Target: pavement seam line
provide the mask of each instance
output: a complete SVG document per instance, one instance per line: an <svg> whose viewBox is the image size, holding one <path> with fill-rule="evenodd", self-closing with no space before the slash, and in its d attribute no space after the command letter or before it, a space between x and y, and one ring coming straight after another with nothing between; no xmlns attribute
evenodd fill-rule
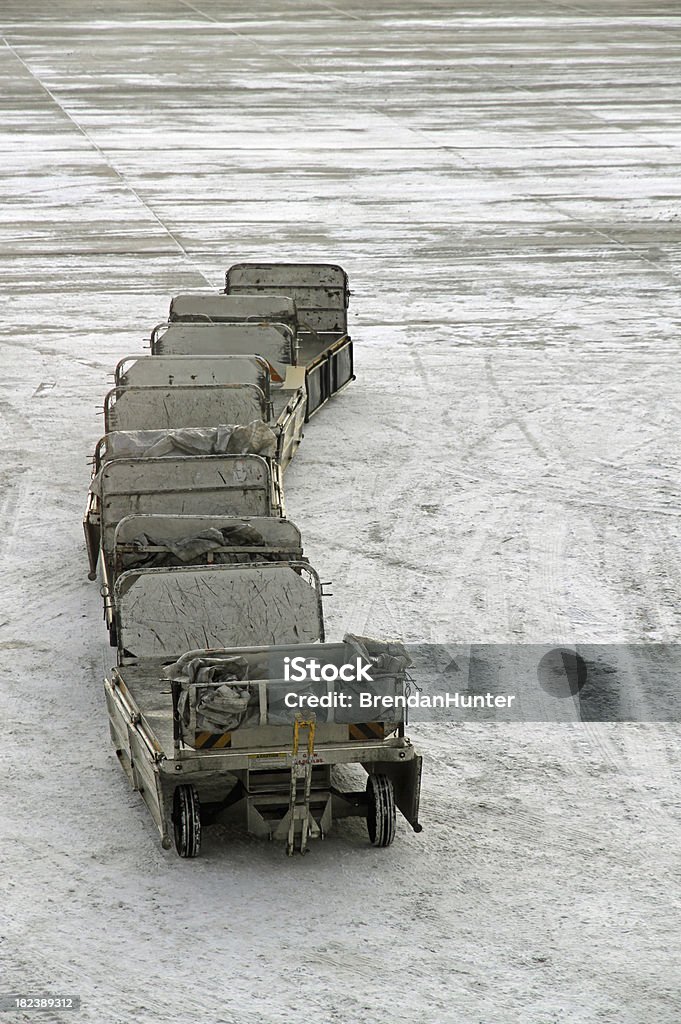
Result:
<svg viewBox="0 0 681 1024"><path fill-rule="evenodd" d="M1 38L4 45L72 125L86 140L91 147L98 153L104 163L164 231L187 261L209 286L213 287L213 283L208 279L187 250L160 217L142 197L133 185L111 160L107 154L95 141L87 131L63 105L49 88L32 69L10 42L4 34Z"/></svg>

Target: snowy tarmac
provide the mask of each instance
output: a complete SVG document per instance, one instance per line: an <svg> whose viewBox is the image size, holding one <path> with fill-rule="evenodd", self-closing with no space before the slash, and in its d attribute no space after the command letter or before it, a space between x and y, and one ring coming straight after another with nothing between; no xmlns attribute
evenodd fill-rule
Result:
<svg viewBox="0 0 681 1024"><path fill-rule="evenodd" d="M675 724L429 725L412 730L425 759L420 836L401 823L394 847L374 850L360 821L342 823L306 857L287 860L281 847L225 830L208 830L197 862L164 851L140 796L131 792L109 741L101 678L110 665L97 584L88 582L81 521L104 392L117 359L139 352L176 291L221 287L227 266L247 259L335 261L349 272L357 381L313 419L285 480L288 514L302 529L307 557L334 589L325 606L329 639L349 631L437 642L676 642L680 626L681 229L679 195L681 12L671 0L392 2L260 0L241 6L222 0L4 0L0 8L0 361L0 763L5 784L0 812L0 993L80 995L79 1021L190 1024L386 1024L677 1024L680 1019L679 914L681 728ZM0 1022L36 1018L0 1012Z"/></svg>

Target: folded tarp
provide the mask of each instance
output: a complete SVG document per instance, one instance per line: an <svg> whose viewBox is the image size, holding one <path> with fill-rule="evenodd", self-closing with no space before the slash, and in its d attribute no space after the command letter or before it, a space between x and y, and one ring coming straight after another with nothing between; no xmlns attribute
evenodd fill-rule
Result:
<svg viewBox="0 0 681 1024"><path fill-rule="evenodd" d="M250 553L238 551L244 546L266 546L266 540L257 530L245 523L217 529L210 527L186 536L172 539L167 538L159 539L150 534L142 533L128 542L135 550L121 558L123 568L159 567L194 563L197 559L210 552L217 552L214 556L214 563L222 564L239 562L281 560L279 551ZM155 552L149 551L149 547L162 547L166 550ZM234 547L233 551L218 551L225 548Z"/></svg>
<svg viewBox="0 0 681 1024"><path fill-rule="evenodd" d="M259 706L257 688L250 687L246 681L248 673L248 661L239 657L206 657L186 655L171 668L175 671L171 677L180 683L181 693L178 704L178 712L182 725L190 732L201 732L222 733L244 726L247 721L255 725L259 716ZM195 686L199 687L195 694L195 706L189 699L191 692Z"/></svg>
<svg viewBox="0 0 681 1024"><path fill-rule="evenodd" d="M364 662L371 665L371 675L375 678L381 675L393 675L402 673L414 663L403 644L397 641L383 641L368 637L346 633L343 640Z"/></svg>

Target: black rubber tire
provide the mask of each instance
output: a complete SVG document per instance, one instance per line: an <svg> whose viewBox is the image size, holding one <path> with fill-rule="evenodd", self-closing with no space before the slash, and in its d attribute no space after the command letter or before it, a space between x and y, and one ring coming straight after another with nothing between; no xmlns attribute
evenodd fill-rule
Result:
<svg viewBox="0 0 681 1024"><path fill-rule="evenodd" d="M173 800L173 813L174 837L176 850L180 857L187 858L195 858L200 854L201 838L200 804L197 790L193 785L183 784L175 789Z"/></svg>
<svg viewBox="0 0 681 1024"><path fill-rule="evenodd" d="M392 781L387 776L379 774L370 774L367 779L366 789L368 798L367 819L367 827L370 841L374 846L385 847L390 846L395 837L396 825L396 808Z"/></svg>

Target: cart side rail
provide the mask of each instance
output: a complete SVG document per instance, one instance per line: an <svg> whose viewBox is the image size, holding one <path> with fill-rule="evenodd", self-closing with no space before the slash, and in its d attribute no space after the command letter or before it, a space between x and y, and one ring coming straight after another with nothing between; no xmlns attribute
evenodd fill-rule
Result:
<svg viewBox="0 0 681 1024"><path fill-rule="evenodd" d="M334 395L338 393L355 379L354 370L353 344L350 338L344 336L329 346L306 366L307 421Z"/></svg>
<svg viewBox="0 0 681 1024"><path fill-rule="evenodd" d="M228 682L182 682L181 686L173 687L174 712L177 718L181 743L188 747L210 749L214 746L209 737L220 736L230 739L223 746L232 745L232 734L245 729L249 734L239 745L265 746L271 741L269 735L259 739L257 730L273 727L291 726L299 719L314 716L316 725L339 725L347 727L347 739L370 743L381 742L390 735L398 731L405 721L407 711L398 704L406 689L404 674L383 674L371 684L363 683L361 692L396 702L390 710L368 710L357 701L344 707L340 702L342 698L349 698L353 689L347 682L318 681L292 682L282 678L235 680ZM332 701L331 706L317 708L312 712L298 702L311 699ZM226 691L233 692L233 700L225 699ZM216 710L215 706L221 699L224 706ZM354 690L357 699L360 690Z"/></svg>
<svg viewBox="0 0 681 1024"><path fill-rule="evenodd" d="M305 389L299 389L288 393L291 397L277 418L278 439L277 458L283 472L291 461L303 437L303 430L307 415L307 395Z"/></svg>

